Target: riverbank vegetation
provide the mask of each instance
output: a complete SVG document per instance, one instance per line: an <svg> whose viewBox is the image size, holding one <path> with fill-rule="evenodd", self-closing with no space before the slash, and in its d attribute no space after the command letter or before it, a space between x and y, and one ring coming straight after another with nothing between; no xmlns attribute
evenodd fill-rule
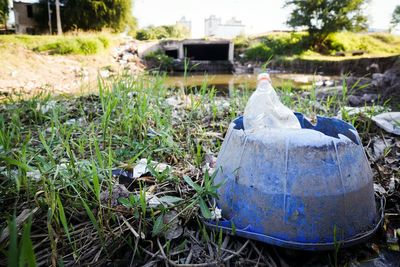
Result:
<svg viewBox="0 0 400 267"><path fill-rule="evenodd" d="M69 34L61 36L51 35L0 35L0 53L9 53L13 50L20 48L28 49L37 52L47 52L51 54L73 54L90 55L105 52L116 39L112 34L107 33L85 33Z"/></svg>
<svg viewBox="0 0 400 267"><path fill-rule="evenodd" d="M0 211L0 265L12 265L17 262L21 265L61 265L65 266L116 263L123 265L166 264L222 264L273 265L294 260L309 266L310 260L331 265L335 257L340 264L354 261L353 255L368 257L374 253L367 244L362 244L351 251L341 251L337 254L317 253L299 258L261 243L232 236L206 228L202 222L203 218L210 218L215 211L212 197L216 196L217 185L212 184L215 157L220 150L224 135L230 121L241 114L251 91L233 89L228 96L220 96L216 89L208 86L206 75L202 86L195 88L170 89L165 85L164 76L123 76L105 81L99 80L99 94L70 98L56 98L46 95L40 95L30 99L8 99L0 105L0 205L4 207ZM362 115L352 114L345 109L349 94L356 89L343 82L341 91L318 101L314 89L307 93L297 92L292 87L283 85L279 93L283 102L294 110L302 112L312 118L317 114L331 116L339 114L358 128L367 150L371 144L370 139L377 131L365 115L370 116L383 109L371 109ZM385 187L393 172L380 171L380 180ZM385 156L397 153L394 146Z"/></svg>
<svg viewBox="0 0 400 267"><path fill-rule="evenodd" d="M339 60L351 58L370 57L380 57L400 54L400 36L383 33L360 33L342 32L330 34L323 42L318 52L312 49L308 33L302 32L274 32L266 35L254 37L237 37L234 41L237 51L237 56L241 55L244 60L255 61L266 61L272 58L287 58L316 59L320 58L324 60Z"/></svg>
<svg viewBox="0 0 400 267"><path fill-rule="evenodd" d="M152 26L151 26L137 30L136 34L135 36L137 40L150 40L171 39L181 39L190 37L190 30L185 27L181 25L177 24L175 25Z"/></svg>

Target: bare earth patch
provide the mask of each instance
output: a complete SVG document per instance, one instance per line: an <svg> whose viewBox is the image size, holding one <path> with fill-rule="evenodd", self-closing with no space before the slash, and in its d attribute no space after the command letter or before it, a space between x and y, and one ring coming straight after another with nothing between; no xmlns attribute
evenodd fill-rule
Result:
<svg viewBox="0 0 400 267"><path fill-rule="evenodd" d="M42 92L48 92L54 94L78 94L97 90L97 80L101 70L105 70L107 78L111 74L123 71L123 66L116 60L111 51L116 50L113 48L95 55L50 55L46 53L38 53L22 47L8 47L4 49L0 47L0 98L11 94L20 93L27 95L33 95Z"/></svg>

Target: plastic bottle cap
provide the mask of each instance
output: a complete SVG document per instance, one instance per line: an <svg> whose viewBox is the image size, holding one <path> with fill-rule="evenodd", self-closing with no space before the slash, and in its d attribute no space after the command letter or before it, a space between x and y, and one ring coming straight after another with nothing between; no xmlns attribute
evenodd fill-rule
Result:
<svg viewBox="0 0 400 267"><path fill-rule="evenodd" d="M265 73L262 73L258 75L257 80L258 82L262 81L266 81L264 80L271 82L271 80L269 74Z"/></svg>

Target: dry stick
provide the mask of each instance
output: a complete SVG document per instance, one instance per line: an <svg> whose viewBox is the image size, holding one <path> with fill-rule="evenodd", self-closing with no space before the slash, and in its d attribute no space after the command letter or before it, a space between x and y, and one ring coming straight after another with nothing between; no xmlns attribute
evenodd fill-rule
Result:
<svg viewBox="0 0 400 267"><path fill-rule="evenodd" d="M127 219L121 214L119 217L123 220L125 224L134 235L137 238L141 237L140 236L129 223Z"/></svg>
<svg viewBox="0 0 400 267"><path fill-rule="evenodd" d="M228 235L226 235L223 242L222 242L220 250L221 249L225 249L227 245L228 245L230 240L230 236ZM219 256L224 257L225 255L225 253L223 253Z"/></svg>
<svg viewBox="0 0 400 267"><path fill-rule="evenodd" d="M130 264L131 267L133 265L133 261L136 254L137 248L138 248L139 238L136 238L135 243L134 249L133 251L132 258ZM141 233L141 227L142 219L140 216L138 231Z"/></svg>
<svg viewBox="0 0 400 267"><path fill-rule="evenodd" d="M187 248L185 249L181 249L183 250L175 251L168 254L171 256L173 256L178 255L185 252L189 251L189 249Z"/></svg>
<svg viewBox="0 0 400 267"><path fill-rule="evenodd" d="M252 240L250 243L253 248L257 253L263 260L265 262L274 267L277 267L276 264L271 257L269 253L267 253L267 255L268 259L266 259L261 250L260 252L259 250Z"/></svg>
<svg viewBox="0 0 400 267"><path fill-rule="evenodd" d="M169 266L168 263L169 260L166 255L161 244L159 240L159 238L157 238L157 243L160 249L161 253L165 260L165 263L167 267Z"/></svg>
<svg viewBox="0 0 400 267"><path fill-rule="evenodd" d="M142 247L140 248L147 254L151 256L150 260L151 259L152 259L156 257L163 260L164 259L163 256L157 254L161 253L160 252L160 250L159 250L155 253L153 253L149 251Z"/></svg>
<svg viewBox="0 0 400 267"><path fill-rule="evenodd" d="M214 255L213 250L210 243L207 243L208 250L210 255L210 258L214 259Z"/></svg>
<svg viewBox="0 0 400 267"><path fill-rule="evenodd" d="M228 261L235 256L237 256L234 254L238 254L237 255L241 254L241 253L248 244L250 241L251 240L247 240L244 244L236 253L229 256L223 259L223 262L227 262Z"/></svg>
<svg viewBox="0 0 400 267"><path fill-rule="evenodd" d="M18 230L21 226L30 216L35 214L39 209L38 207L37 207L32 210L28 209L25 209L17 216L16 221L16 227ZM6 240L9 236L9 228L5 228L0 237L0 243L1 243Z"/></svg>
<svg viewBox="0 0 400 267"><path fill-rule="evenodd" d="M189 254L186 259L185 262L185 264L190 264L191 259L193 254L193 248L191 248Z"/></svg>

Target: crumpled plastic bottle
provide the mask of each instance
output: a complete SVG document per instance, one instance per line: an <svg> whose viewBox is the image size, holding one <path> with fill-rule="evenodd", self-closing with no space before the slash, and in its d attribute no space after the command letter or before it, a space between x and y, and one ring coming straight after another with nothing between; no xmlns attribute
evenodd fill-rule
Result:
<svg viewBox="0 0 400 267"><path fill-rule="evenodd" d="M251 96L245 108L243 121L245 130L270 129L282 128L297 129L301 129L300 123L295 115L289 108L282 104L271 83L270 75L266 73L260 73L257 78L257 89Z"/></svg>

